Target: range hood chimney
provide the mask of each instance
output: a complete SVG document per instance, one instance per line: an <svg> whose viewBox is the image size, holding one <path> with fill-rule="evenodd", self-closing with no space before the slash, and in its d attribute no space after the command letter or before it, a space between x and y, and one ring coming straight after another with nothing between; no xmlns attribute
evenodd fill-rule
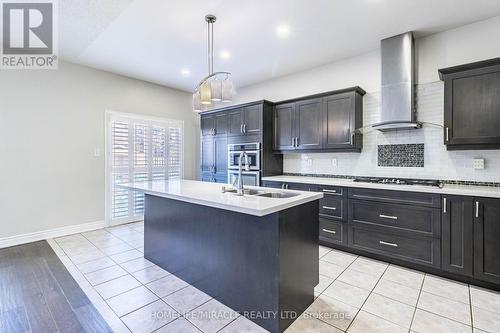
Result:
<svg viewBox="0 0 500 333"><path fill-rule="evenodd" d="M412 32L408 32L403 34L381 40L381 67L382 71L381 80L381 122L373 125L372 128L382 131L386 131L398 129L414 129L421 128L423 124L416 120L415 94L414 91L415 78L414 51L414 40Z"/></svg>

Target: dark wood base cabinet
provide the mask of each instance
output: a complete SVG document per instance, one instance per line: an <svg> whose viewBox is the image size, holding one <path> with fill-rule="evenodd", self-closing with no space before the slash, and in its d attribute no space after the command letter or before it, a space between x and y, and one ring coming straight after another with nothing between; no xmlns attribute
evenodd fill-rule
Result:
<svg viewBox="0 0 500 333"><path fill-rule="evenodd" d="M319 243L323 245L381 260L491 289L500 290L500 199L435 194L400 191L393 191L357 188L346 188L308 184L286 183L267 181L263 185L270 187L317 191L322 191L326 196L320 201L319 214Z"/></svg>

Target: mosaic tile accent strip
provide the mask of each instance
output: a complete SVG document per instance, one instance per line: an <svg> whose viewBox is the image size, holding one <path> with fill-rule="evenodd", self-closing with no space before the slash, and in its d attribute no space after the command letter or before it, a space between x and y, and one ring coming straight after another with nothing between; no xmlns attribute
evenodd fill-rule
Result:
<svg viewBox="0 0 500 333"><path fill-rule="evenodd" d="M286 172L282 174L285 176L291 176L312 177L325 178L348 179L354 179L360 177L370 177L366 175L360 176L344 175L322 174L298 173L286 173ZM496 187L500 187L500 182L487 182L471 181L449 180L440 180L445 184L453 185L470 186L477 186ZM377 176L377 177L384 178L384 177Z"/></svg>
<svg viewBox="0 0 500 333"><path fill-rule="evenodd" d="M378 167L424 167L424 144L396 144L392 145L378 145Z"/></svg>

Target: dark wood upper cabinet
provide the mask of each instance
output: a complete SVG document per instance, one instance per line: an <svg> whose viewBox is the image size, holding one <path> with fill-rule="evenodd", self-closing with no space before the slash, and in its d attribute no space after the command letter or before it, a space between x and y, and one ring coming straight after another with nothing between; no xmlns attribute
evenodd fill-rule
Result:
<svg viewBox="0 0 500 333"><path fill-rule="evenodd" d="M216 136L225 136L227 135L228 125L228 118L226 113L223 112L215 114L214 118L216 119L214 120L215 126L215 131L214 131Z"/></svg>
<svg viewBox="0 0 500 333"><path fill-rule="evenodd" d="M443 69L439 70L440 76L444 83L445 88L444 103L444 142L449 150L486 149L500 149L500 58Z"/></svg>
<svg viewBox="0 0 500 333"><path fill-rule="evenodd" d="M301 101L296 103L295 110L295 134L296 140L295 144L297 149L322 149L322 108L323 104L321 98L314 99Z"/></svg>
<svg viewBox="0 0 500 333"><path fill-rule="evenodd" d="M242 130L243 125L244 113L243 108L236 108L238 109L231 110L227 112L228 122L228 131L227 135L230 136L236 136L243 135L243 128Z"/></svg>
<svg viewBox="0 0 500 333"><path fill-rule="evenodd" d="M274 104L268 101L263 100L244 104L227 106L217 109L208 111L200 115L201 142L200 159L200 178L204 181L223 183L228 182L228 144L249 143L260 143L261 150L260 163L262 176L282 175L283 165L283 159L281 154L274 154L273 147L273 108Z"/></svg>
<svg viewBox="0 0 500 333"><path fill-rule="evenodd" d="M248 106L244 108L243 117L243 131L245 135L253 135L261 133L262 130L263 112L262 104Z"/></svg>
<svg viewBox="0 0 500 333"><path fill-rule="evenodd" d="M202 115L200 119L201 130L202 136L209 136L213 135L213 131L215 127L215 117L212 115Z"/></svg>
<svg viewBox="0 0 500 333"><path fill-rule="evenodd" d="M295 131L295 103L289 103L285 104L277 105L274 110L274 125L273 134L274 138L273 149L276 150L291 150L295 149L294 145Z"/></svg>
<svg viewBox="0 0 500 333"><path fill-rule="evenodd" d="M442 269L454 273L470 276L473 274L473 198L467 197L446 195L442 197L443 202L442 207Z"/></svg>
<svg viewBox="0 0 500 333"><path fill-rule="evenodd" d="M363 127L363 114L362 97L365 93L361 88L355 87L347 89L321 94L276 104L274 114L274 150L279 152L296 151L309 152L320 151L360 152L362 147L362 135L357 130Z"/></svg>
<svg viewBox="0 0 500 333"><path fill-rule="evenodd" d="M474 278L498 284L500 284L500 262L499 258L500 254L500 199L480 198L474 198L473 212L474 216Z"/></svg>
<svg viewBox="0 0 500 333"><path fill-rule="evenodd" d="M346 93L324 98L323 119L323 148L341 149L344 148L350 149L358 147L362 142L361 136L356 133L356 129L362 126L362 112L361 105L357 105L356 94L352 93Z"/></svg>
<svg viewBox="0 0 500 333"><path fill-rule="evenodd" d="M210 113L212 114L201 115L200 121L201 125L201 130L202 136L227 136L227 129L228 125L227 118L228 118L226 113Z"/></svg>

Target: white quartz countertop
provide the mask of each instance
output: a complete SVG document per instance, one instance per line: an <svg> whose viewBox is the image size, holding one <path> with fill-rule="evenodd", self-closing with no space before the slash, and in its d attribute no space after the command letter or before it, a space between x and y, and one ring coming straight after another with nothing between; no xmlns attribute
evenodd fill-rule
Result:
<svg viewBox="0 0 500 333"><path fill-rule="evenodd" d="M254 187L246 186L245 188L261 190L267 192L287 192L299 194L289 198L276 198L262 197L251 195L238 196L233 193L222 193L222 184L204 182L188 180L176 180L174 181L157 181L139 182L117 185L120 187L141 192L148 194L166 198L174 199L196 204L224 209L257 216L262 216L273 213L322 198L324 194L313 192L285 190L279 190L262 187Z"/></svg>
<svg viewBox="0 0 500 333"><path fill-rule="evenodd" d="M336 186L359 188L365 188L419 192L442 194L470 196L496 198L500 198L500 187L477 186L467 185L453 185L445 184L443 188L430 186L408 185L381 184L373 183L355 182L351 179L330 178L322 177L294 176L273 176L269 177L263 177L262 180L267 181L273 181L289 183L299 183Z"/></svg>

